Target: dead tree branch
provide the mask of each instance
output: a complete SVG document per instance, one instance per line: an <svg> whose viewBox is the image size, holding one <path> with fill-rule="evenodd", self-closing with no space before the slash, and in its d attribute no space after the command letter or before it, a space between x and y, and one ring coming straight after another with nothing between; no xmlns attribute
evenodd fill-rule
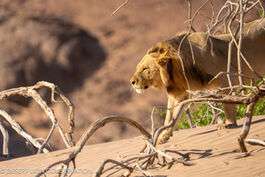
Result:
<svg viewBox="0 0 265 177"><path fill-rule="evenodd" d="M38 149L38 153L43 152L47 153L48 152L49 152L47 148L44 148L49 141L55 129L57 128L67 148L73 146L74 142L71 135L73 133L74 129L74 125L73 106L70 101L66 98L56 85L53 84L48 82L42 81L41 81L39 82L33 86L26 87L22 87L10 89L0 92L0 100L7 98L14 95L20 95L26 97L30 97L36 101L41 108L46 114L50 119L52 122L52 126L46 138L41 145L35 138L34 138L30 135L20 126L18 122L11 118L9 114L5 111L0 109L0 114L11 126L17 133L23 137L35 147ZM53 103L56 102L54 98L56 94L60 96L61 98L69 108L69 118L68 116L70 128L68 134L64 135L64 133L53 112L53 111L41 97L38 93L37 90L41 88L46 87L51 89L51 100Z"/></svg>
<svg viewBox="0 0 265 177"><path fill-rule="evenodd" d="M15 120L10 117L8 113L3 110L0 109L0 114L12 127L16 132L28 141L34 146L39 149L41 149L41 147L42 147L42 151L45 153L49 152L50 151L45 148L43 148L42 145L34 138L29 134L25 131L23 129Z"/></svg>
<svg viewBox="0 0 265 177"><path fill-rule="evenodd" d="M123 168L128 170L127 176L128 176L133 172L134 168L131 167L123 164L123 163L120 162L112 159L107 159L103 161L102 162L99 166L96 171L93 175L92 177L100 177L102 174L104 167L107 163L112 163L117 165Z"/></svg>
<svg viewBox="0 0 265 177"><path fill-rule="evenodd" d="M265 142L260 140L254 139L245 139L245 142L252 145L258 145L265 146Z"/></svg>
<svg viewBox="0 0 265 177"><path fill-rule="evenodd" d="M245 115L245 122L243 126L242 130L238 138L238 141L240 146L241 152L248 152L244 142L249 132L252 119L252 115L254 107L258 98L255 98L255 100L253 100L253 102L248 105L247 108Z"/></svg>
<svg viewBox="0 0 265 177"><path fill-rule="evenodd" d="M5 127L2 120L0 118L0 130L2 134L3 138L3 155L8 156L9 156L8 146L9 140L9 136L8 132Z"/></svg>
<svg viewBox="0 0 265 177"><path fill-rule="evenodd" d="M129 0L127 0L122 4L114 11L113 12L111 15L112 16L116 14L119 10L129 2Z"/></svg>
<svg viewBox="0 0 265 177"><path fill-rule="evenodd" d="M240 76L242 73L241 54L240 56L241 52L242 41L243 35L243 19L244 15L243 4L243 0L240 0L239 3L239 14L240 18L239 25L240 26L239 29L239 38L238 45L237 54L238 70L239 78L238 76L239 84L240 85L244 85L244 83L242 77Z"/></svg>
<svg viewBox="0 0 265 177"><path fill-rule="evenodd" d="M185 107L185 112L187 117L188 123L189 123L191 128L195 128L194 124L193 126L192 117L190 111L190 104L186 109Z"/></svg>

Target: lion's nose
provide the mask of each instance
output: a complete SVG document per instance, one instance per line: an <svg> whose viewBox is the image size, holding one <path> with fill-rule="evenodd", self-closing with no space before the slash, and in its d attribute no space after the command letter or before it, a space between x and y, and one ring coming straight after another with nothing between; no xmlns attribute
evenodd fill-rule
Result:
<svg viewBox="0 0 265 177"><path fill-rule="evenodd" d="M133 85L137 82L133 81L131 82L132 84Z"/></svg>

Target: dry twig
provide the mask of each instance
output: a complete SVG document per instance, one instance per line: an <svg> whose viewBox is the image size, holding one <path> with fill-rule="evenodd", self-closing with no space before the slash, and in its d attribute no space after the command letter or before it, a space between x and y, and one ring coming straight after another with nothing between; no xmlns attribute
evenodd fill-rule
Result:
<svg viewBox="0 0 265 177"><path fill-rule="evenodd" d="M111 15L112 16L115 14L124 6L130 1L128 0L127 0L122 4L114 11L113 12Z"/></svg>
<svg viewBox="0 0 265 177"><path fill-rule="evenodd" d="M185 107L185 112L188 120L188 124L189 123L191 128L195 128L195 126L194 126L192 121L192 117L190 113L190 103L189 106L188 105L186 109Z"/></svg>

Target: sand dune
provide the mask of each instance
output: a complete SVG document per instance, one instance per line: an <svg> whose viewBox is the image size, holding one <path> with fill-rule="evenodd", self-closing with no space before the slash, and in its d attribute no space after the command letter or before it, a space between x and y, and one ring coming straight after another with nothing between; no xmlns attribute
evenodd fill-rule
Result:
<svg viewBox="0 0 265 177"><path fill-rule="evenodd" d="M169 170L167 165L167 167L152 169L147 171L157 177L182 176L182 177L195 176L199 176L203 177L208 176L219 176L226 177L230 176L251 177L249 176L258 177L265 176L265 171L264 167L265 159L265 148L260 146L247 145L248 150L251 152L251 156L239 159L232 158L239 154L238 151L237 137L240 132L242 127L217 131L215 124L211 126L203 127L191 129L187 129L175 132L173 138L165 144L158 147L163 150L168 149L175 150L184 153L190 153L191 161L197 164L190 166L185 166L181 164L174 164ZM138 152L144 144L144 139L140 136L134 138L106 143L91 145L87 145L78 156L76 160L79 173L75 173L74 176L91 176L91 172L94 171L102 160L109 158L115 159L119 156ZM38 170L43 169L53 162L64 158L71 149L52 152L47 154L36 155L0 162L1 170L1 176L5 176L8 174L16 171L27 176L34 176ZM265 121L264 116L254 117L252 126L248 138L265 139ZM135 171L131 176L143 176L139 171ZM17 172L16 174L9 174L9 176L18 176ZM48 176L54 176L52 170ZM115 174L112 176L119 176L119 174ZM242 119L239 124L242 125ZM178 157L173 154L170 155Z"/></svg>

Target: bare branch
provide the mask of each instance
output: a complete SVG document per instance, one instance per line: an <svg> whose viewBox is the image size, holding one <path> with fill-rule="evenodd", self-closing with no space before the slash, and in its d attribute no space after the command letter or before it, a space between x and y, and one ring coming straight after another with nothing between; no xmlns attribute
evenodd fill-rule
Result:
<svg viewBox="0 0 265 177"><path fill-rule="evenodd" d="M188 162L182 159L177 159L169 155L158 149L152 144L148 142L151 148L156 152L169 159L176 162L181 163L184 165L190 166L196 164L194 163Z"/></svg>
<svg viewBox="0 0 265 177"><path fill-rule="evenodd" d="M150 133L143 128L139 123L135 121L125 117L115 116L108 116L108 117L98 120L88 127L85 132L77 143L76 146L75 153L79 153L88 139L90 138L92 134L100 128L104 126L106 124L110 122L121 122L125 123L134 127L144 136L148 139L149 139L152 137Z"/></svg>
<svg viewBox="0 0 265 177"><path fill-rule="evenodd" d="M39 149L43 146L29 134L25 131L22 128L15 120L10 117L8 113L3 110L0 109L0 114L12 127L17 133L27 140L32 144ZM45 148L43 148L43 152L47 153L48 151L49 153L49 150Z"/></svg>
<svg viewBox="0 0 265 177"><path fill-rule="evenodd" d="M232 50L232 46L233 42L231 40L229 43L228 52L227 67L227 75L228 82L230 87L232 87L232 84L230 74L229 75L228 73L230 73L231 69L231 64ZM213 81L214 79L218 77L217 75L221 73L218 73L209 83Z"/></svg>
<svg viewBox="0 0 265 177"><path fill-rule="evenodd" d="M51 89L51 102L56 102L54 98L55 93L59 95L69 108L69 121L70 127L69 134L73 134L74 129L73 106L72 106L71 102L67 99L59 89L58 87L51 83L43 81L41 81L32 86L26 87L22 87L5 90L1 92L0 93L0 100L9 97L13 95L20 95L26 97L30 97L34 99L50 119L52 122L52 126L45 140L40 144L37 139L34 138L30 135L14 120L10 117L8 113L3 110L0 109L0 114L11 126L17 133L23 137L34 146L34 147L38 149L38 153L44 152L46 153L50 151L45 147L49 141L53 133L56 128L58 129L60 134L66 145L66 147L70 147L73 146L74 141L71 137L67 139L60 125L57 121L53 112L53 111L41 97L38 93L37 90L43 87L46 87Z"/></svg>
<svg viewBox="0 0 265 177"><path fill-rule="evenodd" d="M153 176L154 176L154 175L148 172L143 169L142 168L136 161L136 166L140 172L146 176L151 176L149 177Z"/></svg>
<svg viewBox="0 0 265 177"><path fill-rule="evenodd" d="M112 17L115 13L116 15L116 11L117 12L130 1L128 0L127 0L117 8L111 15Z"/></svg>
<svg viewBox="0 0 265 177"><path fill-rule="evenodd" d="M188 4L188 20L190 29L194 32L196 32L196 31L192 25L191 17L192 13L192 9L191 0L186 0Z"/></svg>
<svg viewBox="0 0 265 177"><path fill-rule="evenodd" d="M191 128L195 128L194 124L193 126L192 118L190 112L190 103L189 105L186 109L185 107L185 111L187 118L187 119L189 123Z"/></svg>
<svg viewBox="0 0 265 177"><path fill-rule="evenodd" d="M254 139L245 139L245 142L252 145L258 145L265 146L265 142L260 140Z"/></svg>
<svg viewBox="0 0 265 177"><path fill-rule="evenodd" d="M2 120L0 118L0 130L2 134L3 138L3 155L9 156L8 144L9 142L9 136L8 132L5 127Z"/></svg>
<svg viewBox="0 0 265 177"><path fill-rule="evenodd" d="M154 115L154 113L156 109L156 107L153 107L151 114L151 129L152 137L153 137L155 129Z"/></svg>
<svg viewBox="0 0 265 177"><path fill-rule="evenodd" d="M244 141L249 132L252 119L252 116L253 110L257 100L255 100L255 101L249 104L246 111L245 115L246 119L245 117L245 122L242 129L240 134L238 138L238 141L240 146L241 152L247 152L247 149L245 145Z"/></svg>
<svg viewBox="0 0 265 177"><path fill-rule="evenodd" d="M241 57L240 53L241 54L242 39L243 37L243 19L244 15L243 4L243 0L240 0L239 3L239 14L240 18L239 25L240 26L239 31L239 38L237 52L237 57L238 71L239 77L238 75L239 85L244 85L244 83L241 75L242 73Z"/></svg>
<svg viewBox="0 0 265 177"><path fill-rule="evenodd" d="M92 177L99 177L101 176L104 169L104 166L108 163L113 163L117 165L122 167L123 168L128 170L129 172L129 174L131 174L134 168L128 166L123 164L123 163L120 162L112 159L107 159L103 161L99 166L95 172Z"/></svg>
<svg viewBox="0 0 265 177"><path fill-rule="evenodd" d="M224 74L229 75L239 76L244 77L250 79L255 79L253 77L242 74L235 73L225 72L219 72L215 77L208 82L208 84L210 84L219 77ZM230 78L231 85L229 84L230 87L232 87L232 83Z"/></svg>

